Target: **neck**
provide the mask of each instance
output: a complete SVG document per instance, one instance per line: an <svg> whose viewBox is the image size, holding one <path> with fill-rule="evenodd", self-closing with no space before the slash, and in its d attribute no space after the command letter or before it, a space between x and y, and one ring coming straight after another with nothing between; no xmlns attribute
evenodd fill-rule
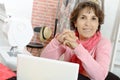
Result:
<svg viewBox="0 0 120 80"><path fill-rule="evenodd" d="M86 37L79 36L79 40L82 41L86 41L90 38L84 38Z"/></svg>

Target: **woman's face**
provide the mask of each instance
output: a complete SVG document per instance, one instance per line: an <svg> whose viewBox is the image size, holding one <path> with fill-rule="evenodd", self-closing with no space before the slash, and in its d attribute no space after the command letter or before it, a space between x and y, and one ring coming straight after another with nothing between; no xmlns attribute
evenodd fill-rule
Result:
<svg viewBox="0 0 120 80"><path fill-rule="evenodd" d="M85 8L81 11L80 12L77 19L75 23L75 27L77 28L79 35L79 39L81 40L85 40L93 36L96 32L98 28L99 22L98 23L98 18L95 14L93 9L89 8Z"/></svg>

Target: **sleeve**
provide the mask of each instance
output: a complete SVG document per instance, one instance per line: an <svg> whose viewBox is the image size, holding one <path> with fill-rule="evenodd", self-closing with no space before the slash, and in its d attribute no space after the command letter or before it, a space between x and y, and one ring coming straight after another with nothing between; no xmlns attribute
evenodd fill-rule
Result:
<svg viewBox="0 0 120 80"><path fill-rule="evenodd" d="M51 41L44 49L41 53L40 57L42 57L52 59L59 59L61 55L65 52L65 48L60 44L62 43L58 43L60 42L55 38L51 40Z"/></svg>
<svg viewBox="0 0 120 80"><path fill-rule="evenodd" d="M97 46L97 48L95 52L95 59L91 56L89 52L81 45L80 45L74 49L74 51L79 59L82 61L83 66L85 70L88 74L89 75L91 80L104 80L108 73L110 61L111 46L111 42L108 41L108 40L104 40L100 42L99 43Z"/></svg>

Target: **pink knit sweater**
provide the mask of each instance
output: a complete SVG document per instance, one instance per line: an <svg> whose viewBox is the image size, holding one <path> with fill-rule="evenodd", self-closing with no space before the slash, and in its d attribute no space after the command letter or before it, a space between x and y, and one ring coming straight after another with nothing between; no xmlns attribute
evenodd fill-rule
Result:
<svg viewBox="0 0 120 80"><path fill-rule="evenodd" d="M41 55L41 57L43 57L51 59L56 59L58 60L63 53L64 55L64 60L66 61L70 61L71 58L74 53L75 53L78 58L82 62L82 66L85 70L89 76L91 80L104 80L108 73L110 61L111 49L111 42L108 40L102 37L100 41L90 52L90 53L80 44L74 49L72 49L66 46L61 44L54 38L45 48L42 52Z"/></svg>

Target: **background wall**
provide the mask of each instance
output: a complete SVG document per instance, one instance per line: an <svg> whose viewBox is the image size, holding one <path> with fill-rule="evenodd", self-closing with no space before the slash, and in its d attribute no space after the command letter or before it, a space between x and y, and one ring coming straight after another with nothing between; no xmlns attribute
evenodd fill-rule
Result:
<svg viewBox="0 0 120 80"><path fill-rule="evenodd" d="M38 26L43 27L41 26L46 26L54 28L55 24L56 12L57 14L56 10L57 12L58 0L34 0L33 5L32 19L32 23L33 27Z"/></svg>
<svg viewBox="0 0 120 80"><path fill-rule="evenodd" d="M105 20L103 25L102 26L101 30L104 36L105 36L109 39L112 39L113 38L113 34L112 36L113 33L114 35L113 30L115 30L116 26L115 27L116 21L117 16L116 16L119 4L119 0L103 0L105 1L104 4L105 2L104 6L105 10L104 8L105 12L104 10L105 14Z"/></svg>
<svg viewBox="0 0 120 80"><path fill-rule="evenodd" d="M4 2L7 16L8 15L18 17L23 17L31 20L32 11L33 3L34 0L18 0L20 1L16 0L4 0Z"/></svg>

